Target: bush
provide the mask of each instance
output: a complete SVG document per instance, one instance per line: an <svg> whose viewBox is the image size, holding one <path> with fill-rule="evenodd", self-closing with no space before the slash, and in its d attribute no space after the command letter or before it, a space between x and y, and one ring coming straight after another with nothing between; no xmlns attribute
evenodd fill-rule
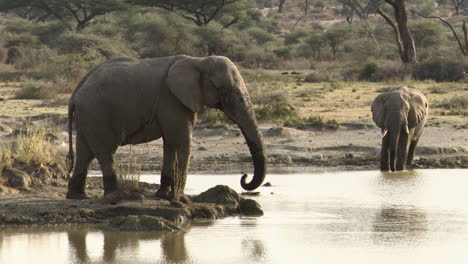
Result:
<svg viewBox="0 0 468 264"><path fill-rule="evenodd" d="M54 147L48 138L48 131L44 128L35 128L28 126L25 131L20 133L17 139L16 146L13 151L13 155L14 159L25 164L36 165L43 165L55 163L58 158L58 149Z"/></svg>
<svg viewBox="0 0 468 264"><path fill-rule="evenodd" d="M209 128L225 128L229 127L231 122L226 116L223 112L216 109L206 109L199 117L199 123L204 124Z"/></svg>
<svg viewBox="0 0 468 264"><path fill-rule="evenodd" d="M39 80L28 79L28 80L23 81L22 86L22 88L15 94L15 98L18 99L48 99L52 98L55 94L53 90L53 84L50 82Z"/></svg>
<svg viewBox="0 0 468 264"><path fill-rule="evenodd" d="M257 98L257 101L255 110L255 114L259 122L279 121L293 118L297 118L299 116L295 108L290 105L288 101L286 96L281 92L275 92L277 93L272 93L262 96L262 98Z"/></svg>
<svg viewBox="0 0 468 264"><path fill-rule="evenodd" d="M331 77L323 73L319 72L312 72L305 76L303 81L309 83L315 83L329 81Z"/></svg>
<svg viewBox="0 0 468 264"><path fill-rule="evenodd" d="M295 118L288 120L283 124L288 127L293 127L299 129L312 129L310 128L323 130L324 129L337 130L339 127L339 123L335 120L333 119L329 120L325 120L323 117L319 116L310 116L307 118Z"/></svg>
<svg viewBox="0 0 468 264"><path fill-rule="evenodd" d="M252 47L244 52L244 59L241 64L243 66L247 68L254 69L258 68L271 69L277 68L279 63L279 59L277 57L273 52L263 49L259 47Z"/></svg>
<svg viewBox="0 0 468 264"><path fill-rule="evenodd" d="M377 72L378 68L378 67L377 63L373 62L369 62L365 64L360 74L359 79L362 80L372 80L372 76Z"/></svg>
<svg viewBox="0 0 468 264"><path fill-rule="evenodd" d="M269 33L264 30L260 28L255 27L248 30L248 33L251 38L259 45L262 45L273 40L274 38L274 36L270 33Z"/></svg>
<svg viewBox="0 0 468 264"><path fill-rule="evenodd" d="M430 79L434 80L438 82L447 81L459 81L465 78L465 68L468 67L461 62L452 61L441 59L434 59L415 65L413 69L413 77L418 80L423 80Z"/></svg>

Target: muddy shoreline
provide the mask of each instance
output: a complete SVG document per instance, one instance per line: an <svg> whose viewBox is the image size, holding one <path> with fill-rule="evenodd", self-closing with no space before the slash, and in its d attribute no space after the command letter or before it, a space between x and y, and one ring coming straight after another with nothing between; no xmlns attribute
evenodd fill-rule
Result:
<svg viewBox="0 0 468 264"><path fill-rule="evenodd" d="M88 190L93 198L88 200L69 200L65 198L67 182L67 175L50 168L20 168L31 178L27 186L9 187L4 174L3 183L0 187L0 226L21 225L47 225L97 223L107 225L117 225L114 230L143 230L155 226L169 231L179 230L187 221L210 220L242 214L238 208L242 197L233 205L214 202L173 203L152 196L159 186L154 184L141 183L137 192L119 194L115 197L102 198L102 184L100 178L89 177ZM263 136L268 157L268 173L283 171L289 172L335 170L378 170L380 145L380 131L370 122L344 124L337 130L323 130L312 128L303 130L272 124L261 125L261 132ZM206 173L245 173L251 175L253 171L249 150L237 127L215 128L199 125L194 131L189 174ZM463 124L432 121L425 129L416 152L414 168L468 168L468 124ZM116 161L124 163L136 158L140 162L145 173L159 174L162 160L162 140L156 140L147 144L121 147L116 154ZM43 116L30 119L4 117L0 117L0 143L14 142L27 121L34 126L44 126L51 118ZM60 130L50 138L59 148L64 158L69 148L64 116L51 117ZM92 165L92 170L100 170L95 161Z"/></svg>

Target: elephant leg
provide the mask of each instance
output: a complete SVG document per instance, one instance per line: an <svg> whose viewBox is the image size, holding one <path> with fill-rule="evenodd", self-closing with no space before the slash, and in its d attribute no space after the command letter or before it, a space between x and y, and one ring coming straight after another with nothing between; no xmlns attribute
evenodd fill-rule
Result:
<svg viewBox="0 0 468 264"><path fill-rule="evenodd" d="M401 171L406 169L408 153L409 142L409 135L405 133L401 133L399 140L397 154L397 159L396 170L397 170Z"/></svg>
<svg viewBox="0 0 468 264"><path fill-rule="evenodd" d="M160 188L156 194L156 196L167 199L178 200L181 195L183 195L183 191L185 186L188 169L188 165L190 157L190 140L182 140L181 142L173 144L165 142L164 143L164 151L163 164L161 176L161 184Z"/></svg>
<svg viewBox="0 0 468 264"><path fill-rule="evenodd" d="M169 199L169 193L171 192L173 184L173 179L171 175L173 174L173 169L172 162L173 158L174 160L175 154L174 150L167 145L169 144L164 143L163 148L163 162L161 174L160 187L156 194L156 196L161 198L168 199Z"/></svg>
<svg viewBox="0 0 468 264"><path fill-rule="evenodd" d="M407 165L411 167L413 162L415 149L418 143L419 139L415 139L417 140L412 140L409 147L407 159Z"/></svg>
<svg viewBox="0 0 468 264"><path fill-rule="evenodd" d="M383 171L389 171L389 136L387 135L382 138L382 143L380 157L381 157L380 164L380 170Z"/></svg>
<svg viewBox="0 0 468 264"><path fill-rule="evenodd" d="M86 185L86 180L89 166L91 162L94 158L94 155L85 141L82 135L79 133L77 134L76 151L76 157L77 157L74 171L72 176L69 181L68 186L68 191L66 197L69 199L82 199L89 198L85 191Z"/></svg>
<svg viewBox="0 0 468 264"><path fill-rule="evenodd" d="M114 169L114 162L113 153L116 151L111 151L113 152L105 153L101 153L97 155L96 155L100 165L103 175L104 196L105 196L113 192L117 191L118 187L117 177L116 173Z"/></svg>

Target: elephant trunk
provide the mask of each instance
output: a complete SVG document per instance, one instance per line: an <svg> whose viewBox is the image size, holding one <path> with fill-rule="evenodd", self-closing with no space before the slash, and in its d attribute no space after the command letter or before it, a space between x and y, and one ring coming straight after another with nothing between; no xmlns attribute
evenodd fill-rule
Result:
<svg viewBox="0 0 468 264"><path fill-rule="evenodd" d="M399 141L400 139L401 125L401 121L402 119L399 113L393 113L391 116L391 120L387 123L389 123L389 144L388 144L390 156L390 170L395 172L396 168Z"/></svg>
<svg viewBox="0 0 468 264"><path fill-rule="evenodd" d="M241 184L242 188L248 191L254 190L262 184L265 178L266 172L266 157L260 133L257 128L257 131L253 131L250 128L244 129L239 125L248 145L250 152L252 156L254 167L254 175L251 181L247 184L247 174L244 174L241 179Z"/></svg>
<svg viewBox="0 0 468 264"><path fill-rule="evenodd" d="M389 144L390 160L390 169L391 171L395 171L396 169L396 163L398 147L399 137L399 133L400 133L399 129L393 130L395 131L390 132Z"/></svg>
<svg viewBox="0 0 468 264"><path fill-rule="evenodd" d="M265 178L266 172L266 157L262 137L253 111L253 107L242 81L240 89L235 89L235 93L230 96L224 96L222 102L223 109L227 116L237 124L241 130L252 156L254 167L254 174L251 181L247 183L247 174L244 174L241 179L241 184L242 188L248 191L254 190L262 184Z"/></svg>

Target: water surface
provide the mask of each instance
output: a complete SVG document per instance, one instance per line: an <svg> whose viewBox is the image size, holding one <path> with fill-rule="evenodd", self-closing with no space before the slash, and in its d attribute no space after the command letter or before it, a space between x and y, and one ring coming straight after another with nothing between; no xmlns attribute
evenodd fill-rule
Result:
<svg viewBox="0 0 468 264"><path fill-rule="evenodd" d="M203 223L191 224L185 232L168 233L154 232L113 232L103 231L94 226L0 228L0 263L206 263L400 263L468 263L468 169L453 170L424 170L395 173L383 173L376 171L364 171L280 174L268 175L267 179L274 187L260 187L261 195L255 198L263 207L266 216L257 218L235 217ZM225 184L240 192L240 174L232 175L189 175L186 193L191 194L199 193L217 184ZM158 182L160 177L153 175L143 175L142 181Z"/></svg>

